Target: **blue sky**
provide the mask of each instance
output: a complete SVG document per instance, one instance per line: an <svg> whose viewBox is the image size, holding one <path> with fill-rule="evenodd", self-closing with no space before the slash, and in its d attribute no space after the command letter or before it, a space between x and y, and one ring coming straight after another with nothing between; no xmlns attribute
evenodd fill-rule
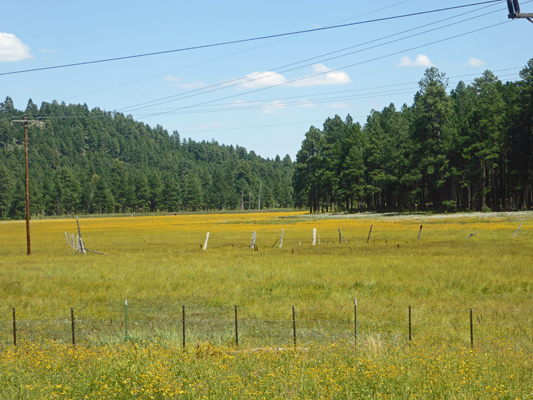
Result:
<svg viewBox="0 0 533 400"><path fill-rule="evenodd" d="M404 103L411 105L425 69L433 65L448 76L451 90L461 79L468 83L489 68L503 81L517 80L519 71L533 55L533 25L525 20L508 20L506 2L501 2L399 19L257 41L111 62L0 76L0 101L10 96L18 109L24 109L30 97L38 105L44 102L86 103L91 108L120 111L152 126L161 125L170 132L177 130L182 137L243 146L266 158L289 154L293 160L310 125L321 127L325 119L338 114L344 119L348 114L363 125L372 109L379 110L393 102L399 109ZM470 4L477 1L380 0L369 2L337 0L321 1L171 1L132 2L95 0L91 2L57 1L53 3L38 1L11 2L3 8L0 18L0 73L16 71L155 52L317 28ZM533 12L533 1L521 0L521 12Z"/></svg>

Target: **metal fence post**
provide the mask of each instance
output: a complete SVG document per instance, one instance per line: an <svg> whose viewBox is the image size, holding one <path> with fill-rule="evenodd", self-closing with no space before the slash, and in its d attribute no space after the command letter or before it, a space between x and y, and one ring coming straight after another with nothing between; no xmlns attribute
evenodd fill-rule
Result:
<svg viewBox="0 0 533 400"><path fill-rule="evenodd" d="M127 299L125 299L125 342L127 342L128 338L128 315L127 311L128 307Z"/></svg>
<svg viewBox="0 0 533 400"><path fill-rule="evenodd" d="M473 322L473 312L471 307L470 310L470 332L471 346L472 350L474 346L474 339Z"/></svg>
<svg viewBox="0 0 533 400"><path fill-rule="evenodd" d="M293 324L293 334L294 346L296 350L297 344L296 328L295 315L295 308L296 307L292 306Z"/></svg>
<svg viewBox="0 0 533 400"><path fill-rule="evenodd" d="M235 305L235 337L236 341L235 341L237 348L239 345L238 326L238 316L237 305Z"/></svg>
<svg viewBox="0 0 533 400"><path fill-rule="evenodd" d="M409 306L409 345L411 345L412 337L412 319L411 306Z"/></svg>
<svg viewBox="0 0 533 400"><path fill-rule="evenodd" d="M15 308L13 308L13 341L15 348L17 344L17 337L16 332L17 334L16 325L16 315Z"/></svg>
<svg viewBox="0 0 533 400"><path fill-rule="evenodd" d="M182 344L184 350L185 348L186 343L185 328L185 307L183 304L182 309Z"/></svg>
<svg viewBox="0 0 533 400"><path fill-rule="evenodd" d="M357 298L355 298L354 301L354 346L356 346L357 342Z"/></svg>
<svg viewBox="0 0 533 400"><path fill-rule="evenodd" d="M72 337L72 343L74 347L75 345L75 329L74 314L73 307L71 307L71 319Z"/></svg>

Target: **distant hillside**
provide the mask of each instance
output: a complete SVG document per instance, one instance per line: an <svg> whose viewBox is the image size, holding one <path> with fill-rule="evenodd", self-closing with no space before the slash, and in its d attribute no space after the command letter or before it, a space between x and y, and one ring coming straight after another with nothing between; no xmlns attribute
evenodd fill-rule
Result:
<svg viewBox="0 0 533 400"><path fill-rule="evenodd" d="M24 217L24 133L22 124L11 124L11 118L28 114L28 119L46 117L44 124L37 124L29 128L30 200L32 214L57 215L68 213L105 213L147 211L182 211L240 209L242 200L245 208L257 209L260 189L261 208L292 206L292 189L293 163L290 158L264 159L242 147L221 145L215 141L207 142L181 139L177 131L171 135L159 125L153 128L120 113L103 111L98 108L91 110L85 105L71 105L43 102L39 107L29 100L26 110L16 110L8 96L0 106L0 219Z"/></svg>

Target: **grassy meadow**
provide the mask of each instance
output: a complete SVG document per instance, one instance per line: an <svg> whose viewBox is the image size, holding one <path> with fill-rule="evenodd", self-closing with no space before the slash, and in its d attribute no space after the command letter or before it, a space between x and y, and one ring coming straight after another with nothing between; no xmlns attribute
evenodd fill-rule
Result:
<svg viewBox="0 0 533 400"><path fill-rule="evenodd" d="M533 398L533 228L533 213L450 215L388 215L328 216L286 212L188 215L79 219L85 246L110 255L78 254L66 247L64 232L77 232L75 219L32 220L32 256L26 256L25 222L0 222L0 398L466 398ZM71 346L71 306L75 311L76 347ZM186 312L186 348L182 349L182 305ZM16 308L17 346L13 346L12 308ZM239 314L239 346L235 345L235 304ZM249 251L252 230L256 232L258 251ZM297 346L294 350L292 305L296 316ZM409 343L408 307L412 307L412 335ZM312 228L316 228L321 242L312 247ZM473 316L474 349L470 341L470 308ZM355 337L354 298L357 298L357 341ZM202 249L207 231L210 235L207 250ZM339 243L339 228L348 242ZM283 248L277 240L284 228ZM366 244L371 224L373 233ZM518 236L512 236L522 222ZM423 224L420 242L416 239Z"/></svg>

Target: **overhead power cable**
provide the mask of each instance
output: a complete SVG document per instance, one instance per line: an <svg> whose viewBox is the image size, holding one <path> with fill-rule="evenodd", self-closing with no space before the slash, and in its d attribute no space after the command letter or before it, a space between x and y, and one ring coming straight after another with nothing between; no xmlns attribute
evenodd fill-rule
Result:
<svg viewBox="0 0 533 400"><path fill-rule="evenodd" d="M322 97L342 94L343 96L329 98L328 101L334 100L357 99L363 98L364 96L375 95L381 96L386 95L394 95L410 93L417 88L418 81L409 82L377 86L347 90L335 91L306 95L304 99L299 96L290 96L265 99L252 100L247 103L258 103L279 100L302 99L284 104L297 104L314 97L318 100L310 100L317 103L322 102L320 98ZM210 112L233 111L239 111L243 109L260 109L269 108L269 104L258 104L251 106L244 105L240 106L233 103L223 103L215 106L219 107L227 107L223 109L219 108L201 109L185 112L174 112L174 114L193 114ZM503 69L492 70L493 73L497 73L516 70L516 72L509 74L499 75L498 79L505 77L516 76L523 67L515 67ZM99 118L94 116L89 116L82 114L69 114L60 117L54 116L46 116L47 119L91 118ZM453 80L449 84L458 83L462 78L473 77L479 77L477 73L459 75L446 77ZM387 89L406 86L411 88L398 89L371 93L367 92L381 89ZM365 92L367 93L354 94L350 95L348 94L357 92ZM175 108L169 108L165 110L175 111ZM146 112L154 112L154 109L150 109Z"/></svg>
<svg viewBox="0 0 533 400"><path fill-rule="evenodd" d="M174 111L179 111L185 109L192 108L225 100L248 94L258 92L264 90L287 85L296 82L334 72L379 60L428 46L440 43L492 28L508 23L510 21L506 21L488 26L446 38L430 42L420 45L398 51L381 56L351 64L335 69L310 75L305 77L296 79L265 87L252 90L246 92L204 102L177 108L171 111L155 113L141 118L147 118L161 115L168 114Z"/></svg>
<svg viewBox="0 0 533 400"><path fill-rule="evenodd" d="M313 60L339 53L344 51L373 43L416 30L468 14L479 11L478 9L419 26L396 33L331 52L275 68L269 70L268 73L256 78L242 77L232 79L205 87L197 89L190 90L186 92L140 103L127 107L123 107L117 110L124 112L131 112L146 108L151 106L164 104L175 101L193 97L220 90L265 79L278 73L284 73L307 67L313 65L313 63L302 65L288 69L287 68ZM488 15L500 11L497 10L439 27L433 28L426 31L372 46L362 49L343 54L326 59L322 59L315 62L325 62L355 54L364 51L372 49L442 29Z"/></svg>
<svg viewBox="0 0 533 400"><path fill-rule="evenodd" d="M243 111L258 109L271 110L288 108L289 107L309 107L314 105L340 101L359 100L370 98L387 97L411 94L418 89L418 85L411 88L375 92L355 94L337 97L327 97L321 98L311 101L304 99L287 102L282 102L283 98L276 99L277 102L267 103L267 101L273 101L272 99L266 100L258 100L240 104L230 103L220 104L218 108L200 109L178 112L174 112L173 115L196 114L224 112ZM502 75L502 77L511 76L516 76L516 72L515 74Z"/></svg>
<svg viewBox="0 0 533 400"><path fill-rule="evenodd" d="M444 8L382 18L330 26L290 32L236 40L176 49L126 56L74 63L54 66L15 71L0 73L0 76L25 73L71 67L124 60L145 57L181 52L208 48L255 41L263 40L322 31L373 23L429 14L434 13L493 3L500 2L502 0L490 0L488 1Z"/></svg>
<svg viewBox="0 0 533 400"><path fill-rule="evenodd" d="M174 72L206 64L215 61L251 51L256 49L274 44L291 38L289 38L284 38L271 42L252 47L246 49L203 61L167 71L165 72L161 72L130 81L99 89L88 92L67 97L62 99L63 101L96 93L124 86L168 74ZM327 25L328 26L336 25L378 12L412 1L413 0L406 0L401 2L397 3L362 14Z"/></svg>

